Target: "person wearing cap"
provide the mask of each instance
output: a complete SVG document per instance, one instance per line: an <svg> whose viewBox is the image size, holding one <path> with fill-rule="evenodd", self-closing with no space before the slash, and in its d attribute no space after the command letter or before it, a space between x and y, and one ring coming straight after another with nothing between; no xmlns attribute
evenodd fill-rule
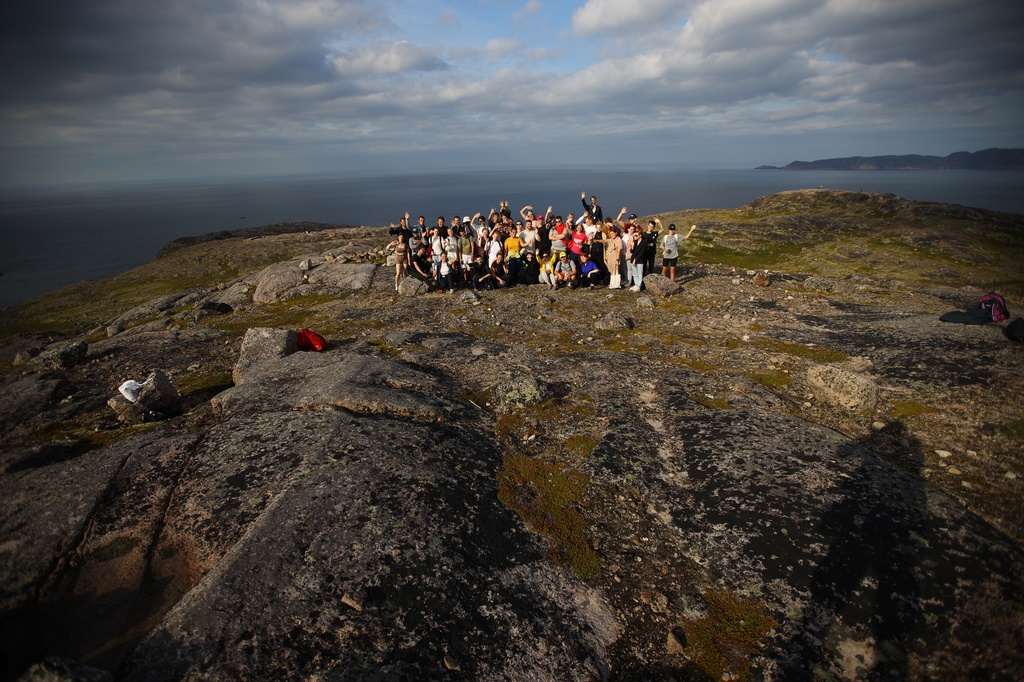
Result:
<svg viewBox="0 0 1024 682"><path fill-rule="evenodd" d="M589 285L589 289L595 289L597 285L602 282L603 274L595 261L591 259L588 253L585 251L580 254L579 278L581 286Z"/></svg>
<svg viewBox="0 0 1024 682"><path fill-rule="evenodd" d="M682 238L678 237L676 233L676 225L670 224L668 228L668 233L662 239L661 245L662 255L662 276L668 276L674 283L676 276L676 271L679 253L679 246L680 240L688 240L696 228L696 224L692 225L688 233Z"/></svg>
<svg viewBox="0 0 1024 682"><path fill-rule="evenodd" d="M539 264L538 283L547 285L549 289L554 289L556 285L554 270L554 266L557 256L552 257L547 251L542 251L538 260Z"/></svg>
<svg viewBox="0 0 1024 682"><path fill-rule="evenodd" d="M554 265L555 283L556 290L562 283L567 283L571 288L575 288L577 277L577 269L574 263L568 257L565 251L560 251L558 255L558 262Z"/></svg>

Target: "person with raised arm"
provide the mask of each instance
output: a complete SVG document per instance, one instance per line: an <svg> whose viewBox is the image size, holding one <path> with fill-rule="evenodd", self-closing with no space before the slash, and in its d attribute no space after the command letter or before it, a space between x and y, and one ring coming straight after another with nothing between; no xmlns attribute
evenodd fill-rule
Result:
<svg viewBox="0 0 1024 682"><path fill-rule="evenodd" d="M676 276L676 272L679 254L680 241L687 240L691 237L697 226L694 224L685 236L680 238L676 233L676 225L670 224L668 228L668 233L662 239L661 247L662 253L662 276L668 276L674 283Z"/></svg>
<svg viewBox="0 0 1024 682"><path fill-rule="evenodd" d="M600 224L604 222L604 218L602 208L597 203L596 196L592 195L590 197L590 203L587 204L586 193L584 190L581 194L581 200L586 214L591 216L596 224Z"/></svg>

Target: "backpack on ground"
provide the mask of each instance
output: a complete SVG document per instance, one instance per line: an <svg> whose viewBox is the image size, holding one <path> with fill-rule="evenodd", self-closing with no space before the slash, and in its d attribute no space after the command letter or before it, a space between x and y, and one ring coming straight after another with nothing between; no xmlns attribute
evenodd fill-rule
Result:
<svg viewBox="0 0 1024 682"><path fill-rule="evenodd" d="M1018 317L1003 329L1003 333L1006 338L1017 343L1021 343L1024 344L1024 318Z"/></svg>
<svg viewBox="0 0 1024 682"><path fill-rule="evenodd" d="M324 350L327 345L326 339L318 333L309 329L303 328L298 331L298 338L297 340L298 346L301 350L318 352Z"/></svg>
<svg viewBox="0 0 1024 682"><path fill-rule="evenodd" d="M997 322L1009 319L1009 313L1004 298L993 292L987 294L980 299L980 307L988 311L991 321Z"/></svg>

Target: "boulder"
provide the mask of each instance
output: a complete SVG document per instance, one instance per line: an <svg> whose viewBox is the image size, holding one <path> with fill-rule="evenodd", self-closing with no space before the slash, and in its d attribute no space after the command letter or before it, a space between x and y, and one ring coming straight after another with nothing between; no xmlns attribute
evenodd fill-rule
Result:
<svg viewBox="0 0 1024 682"><path fill-rule="evenodd" d="M130 423L158 420L179 412L181 397L162 370L155 370L139 387L136 400L131 401L119 393L106 402L118 415L119 420Z"/></svg>
<svg viewBox="0 0 1024 682"><path fill-rule="evenodd" d="M540 404L556 395L549 384L524 372L520 372L493 388L491 392L492 402L499 411L509 411L526 406Z"/></svg>
<svg viewBox="0 0 1024 682"><path fill-rule="evenodd" d="M644 277L643 281L646 291L656 294L663 297L669 297L679 293L683 289L679 284L662 275L653 273Z"/></svg>
<svg viewBox="0 0 1024 682"><path fill-rule="evenodd" d="M862 375L856 374L834 365L816 365L809 368L807 374L808 384L817 396L823 400L851 411L872 411L878 403L878 386L870 379Z"/></svg>
<svg viewBox="0 0 1024 682"><path fill-rule="evenodd" d="M377 268L374 264L338 263L329 264L325 263L309 273L308 283L312 285L321 286L337 289L364 290L369 288Z"/></svg>
<svg viewBox="0 0 1024 682"><path fill-rule="evenodd" d="M632 328L632 321L616 311L611 311L593 324L596 329L610 331L628 329Z"/></svg>
<svg viewBox="0 0 1024 682"><path fill-rule="evenodd" d="M304 282L304 274L296 262L282 262L270 266L262 271L255 277L256 285L252 298L253 302L260 305L276 302L287 298L287 293Z"/></svg>
<svg viewBox="0 0 1024 682"><path fill-rule="evenodd" d="M429 287L427 283L415 277L410 276L400 280L398 292L403 296L408 297L419 296L425 294L429 291Z"/></svg>
<svg viewBox="0 0 1024 682"><path fill-rule="evenodd" d="M38 363L55 370L69 369L86 361L88 354L88 345L84 342L78 341L63 344L43 351L36 359Z"/></svg>
<svg viewBox="0 0 1024 682"><path fill-rule="evenodd" d="M246 382L249 371L269 362L295 353L299 350L297 331L268 328L251 328L246 333L242 342L239 357L233 369L232 376L235 385L239 386Z"/></svg>
<svg viewBox="0 0 1024 682"><path fill-rule="evenodd" d="M190 319L196 322L201 320L226 314L233 312L233 307L227 303L209 300L205 300L195 307L189 315Z"/></svg>

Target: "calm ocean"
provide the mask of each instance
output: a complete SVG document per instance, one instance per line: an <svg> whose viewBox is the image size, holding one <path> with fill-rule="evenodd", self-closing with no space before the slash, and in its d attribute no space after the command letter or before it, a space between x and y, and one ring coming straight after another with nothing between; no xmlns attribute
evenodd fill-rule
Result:
<svg viewBox="0 0 1024 682"><path fill-rule="evenodd" d="M953 203L1024 214L1024 171L758 171L750 170L603 172L566 170L443 173L379 177L324 175L215 180L8 191L0 194L0 307L88 278L99 279L148 262L162 246L179 237L277 222L308 221L360 225L386 225L406 211L434 222L439 215L484 213L506 199L515 213L528 203L542 211L552 204L556 213L580 212L580 191L597 195L605 214L615 215L623 205L641 215L691 208L736 208L762 195L783 190L814 187L890 192L908 199Z"/></svg>

